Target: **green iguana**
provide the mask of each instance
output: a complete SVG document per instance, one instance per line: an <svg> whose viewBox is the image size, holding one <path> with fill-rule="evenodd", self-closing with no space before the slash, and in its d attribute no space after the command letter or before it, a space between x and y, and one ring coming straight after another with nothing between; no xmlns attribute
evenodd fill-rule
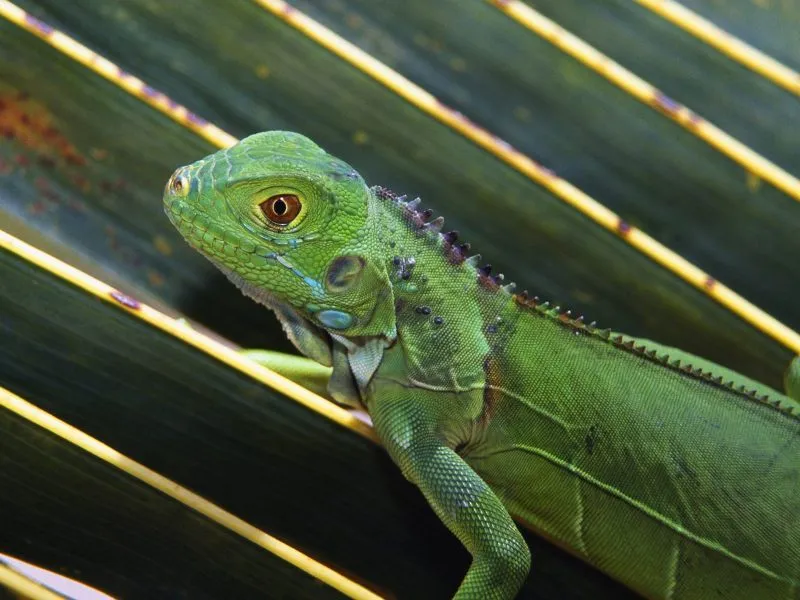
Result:
<svg viewBox="0 0 800 600"><path fill-rule="evenodd" d="M331 367L327 390L338 403L365 408L390 456L474 557L456 598L514 598L529 572L531 554L512 517L647 597L683 600L715 598L800 598L800 361L795 358L786 374L788 396L687 352L598 328L516 290L457 241L457 232L441 233L443 220L381 187L368 187L357 171L297 133L275 131L256 134L175 172L167 183L164 199L166 214L188 242L218 266L247 295L275 311L290 339L305 357L279 365L268 352L253 357L303 383L305 373L319 381L321 365Z"/></svg>

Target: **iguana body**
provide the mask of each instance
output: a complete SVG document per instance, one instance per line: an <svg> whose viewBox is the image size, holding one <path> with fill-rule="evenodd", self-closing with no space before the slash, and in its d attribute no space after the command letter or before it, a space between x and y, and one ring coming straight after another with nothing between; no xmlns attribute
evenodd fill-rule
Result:
<svg viewBox="0 0 800 600"><path fill-rule="evenodd" d="M176 171L164 191L167 214L188 241L219 266L246 294L274 309L299 351L321 364L333 367L327 390L336 401L366 408L385 447L408 479L417 484L437 514L474 556L457 598L512 598L526 578L531 558L527 547L510 515L647 597L681 600L707 598L800 598L800 403L717 365L675 349L597 329L506 286L457 244L455 233L440 234L441 220L381 188L368 188L357 172L298 134L267 131ZM786 386L796 398L798 380L796 360Z"/></svg>

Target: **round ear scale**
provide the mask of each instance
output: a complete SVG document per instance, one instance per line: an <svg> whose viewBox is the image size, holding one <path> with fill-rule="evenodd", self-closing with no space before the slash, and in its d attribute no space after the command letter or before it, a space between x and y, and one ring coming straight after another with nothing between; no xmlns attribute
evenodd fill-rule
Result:
<svg viewBox="0 0 800 600"><path fill-rule="evenodd" d="M347 255L338 257L332 261L328 269L325 280L327 289L332 292L342 292L348 289L357 282L366 264L364 258L354 255Z"/></svg>
<svg viewBox="0 0 800 600"><path fill-rule="evenodd" d="M292 222L300 212L302 205L300 200L296 194L280 194L271 197L261 203L259 206L265 217L272 223L277 225L284 226Z"/></svg>

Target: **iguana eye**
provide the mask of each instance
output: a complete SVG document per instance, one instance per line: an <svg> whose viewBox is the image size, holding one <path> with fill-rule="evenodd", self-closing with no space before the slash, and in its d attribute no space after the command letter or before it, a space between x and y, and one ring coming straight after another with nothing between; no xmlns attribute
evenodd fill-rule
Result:
<svg viewBox="0 0 800 600"><path fill-rule="evenodd" d="M292 222L300 212L302 205L297 195L293 194L281 194L270 197L259 205L262 212L267 219L274 224L283 226Z"/></svg>
<svg viewBox="0 0 800 600"><path fill-rule="evenodd" d="M169 186L170 189L173 194L183 197L189 194L190 187L190 183L187 176L183 174L174 174L171 179Z"/></svg>

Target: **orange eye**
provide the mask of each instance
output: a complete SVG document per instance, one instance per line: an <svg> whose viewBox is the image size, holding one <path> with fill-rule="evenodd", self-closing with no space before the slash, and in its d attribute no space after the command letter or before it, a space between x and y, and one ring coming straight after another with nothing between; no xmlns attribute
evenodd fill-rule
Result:
<svg viewBox="0 0 800 600"><path fill-rule="evenodd" d="M301 203L297 195L291 194L281 194L270 197L259 205L261 210L267 219L274 224L283 226L288 224L296 218L302 207Z"/></svg>

